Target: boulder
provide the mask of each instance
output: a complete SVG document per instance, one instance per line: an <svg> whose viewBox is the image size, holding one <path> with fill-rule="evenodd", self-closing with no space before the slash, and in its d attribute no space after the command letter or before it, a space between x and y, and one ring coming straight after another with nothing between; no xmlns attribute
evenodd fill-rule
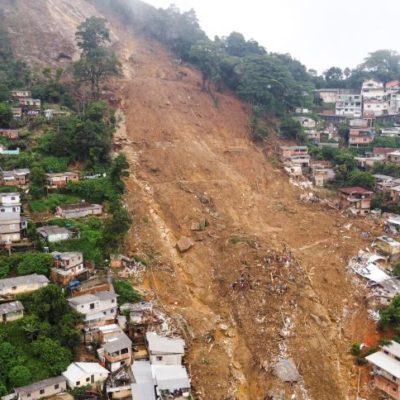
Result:
<svg viewBox="0 0 400 400"><path fill-rule="evenodd" d="M288 358L289 359L285 359L281 360L275 364L274 369L274 374L283 382L298 382L300 379L300 375L294 362L292 359Z"/></svg>
<svg viewBox="0 0 400 400"><path fill-rule="evenodd" d="M186 252L192 248L194 244L194 242L189 238L184 236L179 239L179 240L176 244L177 249L182 253Z"/></svg>

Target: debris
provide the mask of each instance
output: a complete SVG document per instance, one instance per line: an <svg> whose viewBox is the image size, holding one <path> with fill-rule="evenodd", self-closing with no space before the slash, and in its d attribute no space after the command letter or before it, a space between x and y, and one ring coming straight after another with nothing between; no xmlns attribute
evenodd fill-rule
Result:
<svg viewBox="0 0 400 400"><path fill-rule="evenodd" d="M274 372L275 374L281 381L286 382L298 382L300 379L300 375L298 371L296 366L291 358L287 358L289 359L284 359L279 361L274 367Z"/></svg>
<svg viewBox="0 0 400 400"><path fill-rule="evenodd" d="M208 222L206 218L202 218L199 222L193 222L191 226L191 230L194 231L204 231L207 226L208 226Z"/></svg>
<svg viewBox="0 0 400 400"><path fill-rule="evenodd" d="M194 243L190 238L182 236L176 244L177 249L182 253L186 252L192 248L194 244Z"/></svg>

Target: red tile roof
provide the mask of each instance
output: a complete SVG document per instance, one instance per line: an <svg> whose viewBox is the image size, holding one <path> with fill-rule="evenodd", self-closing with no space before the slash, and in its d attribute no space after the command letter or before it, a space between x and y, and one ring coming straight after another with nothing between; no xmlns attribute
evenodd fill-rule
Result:
<svg viewBox="0 0 400 400"><path fill-rule="evenodd" d="M355 193L362 194L372 194L373 192L369 190L365 189L361 187L345 187L347 188L342 188L338 190L341 192L347 194L351 194Z"/></svg>

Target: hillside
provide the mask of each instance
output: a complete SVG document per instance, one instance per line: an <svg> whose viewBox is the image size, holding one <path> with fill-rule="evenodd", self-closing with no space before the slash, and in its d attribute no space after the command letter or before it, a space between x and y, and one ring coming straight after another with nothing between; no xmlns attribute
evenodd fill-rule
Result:
<svg viewBox="0 0 400 400"><path fill-rule="evenodd" d="M269 394L275 399L289 399L293 392L300 399L346 399L355 397L358 377L348 350L353 341L364 339L371 329L362 301L363 292L354 283L346 268L348 259L371 242L360 234L375 229L366 221L354 220L350 229L344 227L349 221L334 210L317 205L306 205L299 202L300 191L289 184L288 179L272 160L272 156L253 144L249 137L249 108L228 93L220 94L217 109L210 97L201 90L201 75L189 66L177 63L174 56L157 43L128 31L119 21L109 17L114 47L123 63L125 76L112 84L121 101L121 121L116 140L121 143L131 165L126 201L134 220L127 246L132 253L157 254L157 260L149 270L145 284L157 297L184 332L189 344L187 360L199 399L264 399ZM76 26L87 16L103 13L84 0L40 0L32 7L22 0L0 0L5 23L13 29L12 41L17 54L32 63L46 63L66 65L76 52L73 41ZM293 386L282 384L271 372L278 356L292 357L305 381ZM183 235L193 239L194 247L181 255L174 246ZM208 222L204 230L193 231L191 226L204 219Z"/></svg>

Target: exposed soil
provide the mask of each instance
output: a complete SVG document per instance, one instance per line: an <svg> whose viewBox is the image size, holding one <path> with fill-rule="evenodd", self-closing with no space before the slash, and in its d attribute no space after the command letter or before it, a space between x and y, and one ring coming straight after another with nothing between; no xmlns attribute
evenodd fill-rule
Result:
<svg viewBox="0 0 400 400"><path fill-rule="evenodd" d="M146 283L181 328L188 342L187 360L197 397L203 399L265 399L268 394L283 392L286 398L325 400L355 399L359 381L362 397L373 400L379 398L368 389L365 370L361 378L348 349L353 341L361 341L375 333L375 324L368 318L363 301L364 291L347 271L348 259L371 242L360 234L365 231L373 233L379 229L371 220L353 219L351 229L343 227L350 221L334 210L317 205L306 205L299 202L300 190L289 184L287 176L249 138L249 108L228 93L218 94L218 108L208 95L201 91L201 77L192 68L178 63L171 54L156 43L130 33L110 18L115 48L123 62L125 77L115 84L121 98L120 128L116 136L131 164L131 175L128 179L126 201L134 220L127 244L129 251L144 254L157 260L149 269ZM292 357L305 381L293 386L279 382L272 373L272 367L279 357ZM68 33L62 37L71 42L71 31L90 10L84 0L74 0L74 13L68 13ZM191 238L196 244L183 255L176 250L175 245L182 235ZM60 0L49 15L53 23L61 21L66 0ZM208 222L204 230L194 231L190 227L205 218Z"/></svg>

